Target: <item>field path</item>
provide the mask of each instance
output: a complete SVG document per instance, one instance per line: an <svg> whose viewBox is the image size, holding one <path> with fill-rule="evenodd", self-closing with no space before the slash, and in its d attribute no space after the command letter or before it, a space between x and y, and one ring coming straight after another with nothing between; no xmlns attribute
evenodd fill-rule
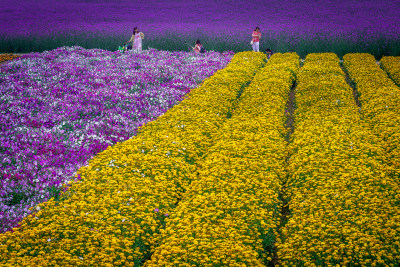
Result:
<svg viewBox="0 0 400 267"><path fill-rule="evenodd" d="M353 94L356 104L359 108L359 112L361 112L361 103L359 99L360 94L357 89L357 88L354 83L351 79L348 72L345 67L341 64L341 68L344 73L345 73L345 79L348 84L353 90ZM343 62L341 59L341 63Z"/></svg>
<svg viewBox="0 0 400 267"><path fill-rule="evenodd" d="M287 193L287 181L290 174L287 168L290 156L289 153L286 158L286 177L282 180L281 184L281 188L279 192L278 197L281 203L279 224L277 230L278 237L281 238L282 236L282 230L287 222L287 221L290 216L290 212L289 201ZM285 140L289 146L292 141L291 137L295 129L295 125L294 114L296 107L295 101L296 97L297 78L293 84L289 92L288 96L288 100L286 106L285 114L287 118L285 126L288 131ZM277 248L275 243L273 248L274 255L271 262L276 267L279 263L279 259L277 253ZM299 69L301 71L301 64Z"/></svg>

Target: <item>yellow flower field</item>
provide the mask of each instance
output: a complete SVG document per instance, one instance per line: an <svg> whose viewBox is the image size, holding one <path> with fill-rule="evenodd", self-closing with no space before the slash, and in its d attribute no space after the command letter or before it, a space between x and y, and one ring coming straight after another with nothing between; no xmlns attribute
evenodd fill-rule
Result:
<svg viewBox="0 0 400 267"><path fill-rule="evenodd" d="M244 93L230 120L219 129L216 142L202 162L198 180L191 184L178 207L174 210L161 235L161 243L145 266L262 266L273 257L272 251L264 250L267 246L272 250L276 228L279 222L279 195L281 180L285 178L285 161L287 154L287 147L284 138L286 131L284 127L285 119L285 107L290 89L294 81L299 65L299 57L295 54L277 54L260 70Z"/></svg>
<svg viewBox="0 0 400 267"><path fill-rule="evenodd" d="M360 95L360 99L362 107L362 114L365 121L376 135L385 152L385 161L393 170L395 176L399 178L400 172L400 115L399 111L400 103L400 88L394 83L400 74L400 57L383 57L381 63L383 70L376 64L373 56L368 54L348 54L344 56L344 64L349 73L350 77L355 84ZM388 77L393 77L393 80Z"/></svg>
<svg viewBox="0 0 400 267"><path fill-rule="evenodd" d="M338 55L331 53L308 54L302 67L297 53L276 53L268 61L264 53L242 52L235 54L226 68L218 71L193 90L178 104L157 119L141 127L135 137L110 147L93 158L88 165L78 170L77 177L56 202L54 198L35 207L36 211L21 222L20 227L0 235L0 266L318 266L397 266L400 261L400 163L400 117L399 58L383 57L379 66L371 54L346 54L342 67ZM352 86L357 90L361 106L357 106ZM288 108L292 103L296 107L293 116ZM292 133L288 121L294 120ZM345 70L352 83L347 83Z"/></svg>

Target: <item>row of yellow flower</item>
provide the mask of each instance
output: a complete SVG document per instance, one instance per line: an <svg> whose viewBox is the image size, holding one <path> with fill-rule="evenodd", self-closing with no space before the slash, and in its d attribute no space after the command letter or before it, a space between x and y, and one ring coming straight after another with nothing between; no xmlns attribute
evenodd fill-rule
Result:
<svg viewBox="0 0 400 267"><path fill-rule="evenodd" d="M344 58L344 64L360 95L360 100L362 107L362 113L365 120L377 135L387 155L386 162L393 167L394 176L400 176L400 105L400 88L389 78L387 73L378 66L375 62L375 58L369 54L347 54ZM398 62L396 64L395 57L383 57L381 61L382 66L389 74L392 78L400 77L400 57L397 57Z"/></svg>
<svg viewBox="0 0 400 267"><path fill-rule="evenodd" d="M291 155L289 162L289 176L287 185L290 211L290 218L282 230L282 237L277 241L278 257L282 266L393 266L400 261L400 232L399 183L389 173L383 161L385 154L377 137L371 133L361 119L352 93L352 89L346 82L344 73L341 69L336 54L311 54L306 57L305 64L299 73L296 97L295 130L292 136Z"/></svg>
<svg viewBox="0 0 400 267"><path fill-rule="evenodd" d="M286 120L285 109L289 91L295 80L295 74L299 67L299 58L298 54L275 54L268 63L255 77L244 93L230 120L219 129L218 141L209 151L202 164L198 180L192 184L166 224L166 229L162 231L161 243L145 266L262 266L272 260L274 238L279 221L280 200L278 198L282 179L286 177L285 162L287 155L286 130L284 126Z"/></svg>
<svg viewBox="0 0 400 267"><path fill-rule="evenodd" d="M382 58L380 62L381 67L388 73L391 78L395 81L397 85L400 85L400 56L395 57L393 56L386 56Z"/></svg>
<svg viewBox="0 0 400 267"><path fill-rule="evenodd" d="M96 156L89 162L89 166L81 168L77 173L82 177L81 182L74 182L67 192L63 193L59 202L53 199L36 207L39 212L24 219L20 227L14 231L0 235L0 265L20 265L43 266L55 265L74 266L138 266L148 258L159 237L160 228L192 181L197 179L197 162L215 141L215 133L225 122L237 104L238 92L251 81L256 71L263 66L265 57L260 53L243 52L236 54L226 68L217 72L189 94L184 100L156 120L142 127L137 136L127 141L114 145Z"/></svg>

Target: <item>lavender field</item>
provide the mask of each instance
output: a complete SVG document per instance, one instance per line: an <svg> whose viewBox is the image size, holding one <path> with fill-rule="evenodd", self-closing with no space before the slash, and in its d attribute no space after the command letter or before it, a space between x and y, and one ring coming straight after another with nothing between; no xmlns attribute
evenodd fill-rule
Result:
<svg viewBox="0 0 400 267"><path fill-rule="evenodd" d="M144 49L150 47L168 51L187 50L184 40L192 43L199 38L207 49L221 52L231 50L236 52L250 50L251 33L255 26L260 26L262 34L260 49L264 50L268 47L277 52L295 51L302 57L311 52L333 52L341 56L350 52L365 52L373 54L378 59L384 55L400 55L400 1L342 0L297 1L293 0L279 1L220 1L200 2L191 0L187 1L108 1L70 0L53 1L47 0L37 1L21 0L16 6L15 1L3 0L0 4L0 44L0 52L38 52L64 46L78 45L87 48L99 48L114 51L128 39L135 25L146 34L143 44Z"/></svg>

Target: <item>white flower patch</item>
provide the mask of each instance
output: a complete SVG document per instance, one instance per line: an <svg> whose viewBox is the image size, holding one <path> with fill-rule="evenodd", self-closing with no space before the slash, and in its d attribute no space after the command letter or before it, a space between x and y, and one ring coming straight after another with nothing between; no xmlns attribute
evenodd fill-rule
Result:
<svg viewBox="0 0 400 267"><path fill-rule="evenodd" d="M119 168L120 167L116 165L113 163L117 160L114 159L110 160L110 162L108 164L109 167L115 167Z"/></svg>

